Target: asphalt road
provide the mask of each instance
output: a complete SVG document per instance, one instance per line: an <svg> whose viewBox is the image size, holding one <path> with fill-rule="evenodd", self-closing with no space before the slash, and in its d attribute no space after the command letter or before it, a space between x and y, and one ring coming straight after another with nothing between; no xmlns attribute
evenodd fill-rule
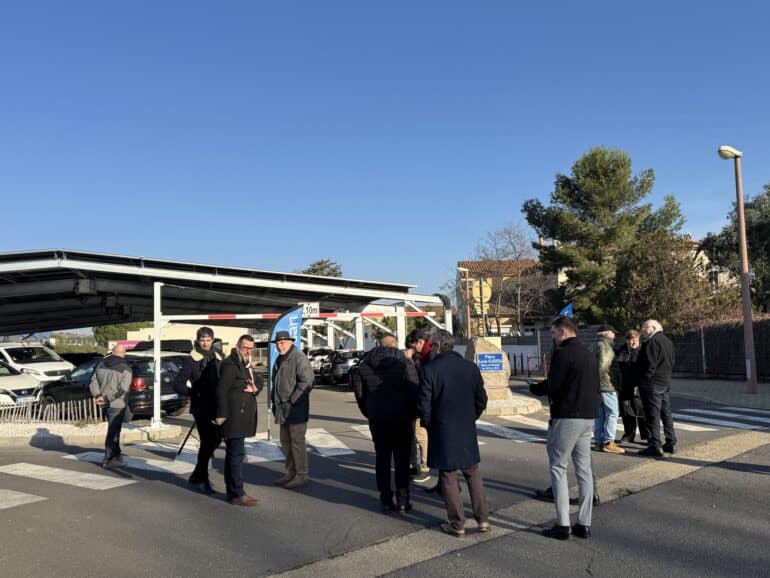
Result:
<svg viewBox="0 0 770 578"><path fill-rule="evenodd" d="M282 474L281 462L268 460L246 465L247 492L261 500L258 508L236 508L225 502L223 493L211 498L189 491L184 474L128 468L110 473L89 462L63 458L95 448L68 448L64 452L32 449L3 449L0 455L0 515L3 543L0 560L4 576L263 576L295 568L421 531L434 532L444 517L443 503L414 485L414 511L408 516L380 515L373 473L374 455L364 422L349 391L325 388L312 393L310 427L323 433L310 457L312 484L300 491L287 491L270 484ZM685 477L596 508L594 538L587 542L554 543L528 531L519 531L399 570L399 575L557 575L587 570L593 575L676 574L688 568L701 575L742 575L740 569L768 568L767 551L755 547L768 539L767 508L761 499L768 491L768 450L763 448L723 466L705 468ZM545 412L527 416L526 424L496 417L484 420L512 432L510 440L481 430L482 471L493 512L530 501L532 489L548 485L544 442L538 440L520 441L522 437L544 438ZM106 489L85 488L63 477L58 480L30 478L31 466L89 474L132 483ZM594 465L599 478L650 461L630 453L618 456L594 452ZM701 431L680 431L680 446L684 448L739 431L701 423ZM128 455L167 462L169 455L160 449L126 447ZM225 488L221 473L224 452L217 452L211 483L222 492ZM721 411L704 403L676 402L676 410ZM18 495L33 496L38 500L13 506ZM357 575L374 575L378 569L362 567ZM266 429L262 412L260 430Z"/></svg>

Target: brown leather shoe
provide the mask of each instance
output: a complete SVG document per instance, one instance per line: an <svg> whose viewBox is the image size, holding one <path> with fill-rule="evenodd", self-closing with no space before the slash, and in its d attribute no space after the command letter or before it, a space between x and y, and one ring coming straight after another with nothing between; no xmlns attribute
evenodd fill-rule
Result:
<svg viewBox="0 0 770 578"><path fill-rule="evenodd" d="M242 496L236 497L229 500L232 505L248 507L252 507L258 505L258 500L249 496L245 494Z"/></svg>
<svg viewBox="0 0 770 578"><path fill-rule="evenodd" d="M298 475L282 486L287 489L294 489L302 487L308 484L308 478L309 477L305 476Z"/></svg>
<svg viewBox="0 0 770 578"><path fill-rule="evenodd" d="M480 522L482 523L478 523L478 531L481 533L486 533L491 532L492 528L489 522Z"/></svg>
<svg viewBox="0 0 770 578"><path fill-rule="evenodd" d="M465 533L465 529L456 529L452 527L450 523L441 524L441 530L445 533L455 537L460 538L464 537Z"/></svg>
<svg viewBox="0 0 770 578"><path fill-rule="evenodd" d="M621 454L625 453L625 449L619 446L613 441L603 445L601 451L610 453Z"/></svg>

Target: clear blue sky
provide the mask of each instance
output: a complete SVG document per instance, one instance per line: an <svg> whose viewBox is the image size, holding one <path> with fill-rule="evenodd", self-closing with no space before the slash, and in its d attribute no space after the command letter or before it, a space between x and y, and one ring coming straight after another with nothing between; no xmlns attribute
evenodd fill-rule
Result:
<svg viewBox="0 0 770 578"><path fill-rule="evenodd" d="M715 155L718 144L730 144L744 150L745 192L756 193L770 178L770 81L767 40L770 11L765 2L600 2L410 1L81 2L31 1L0 3L0 191L4 206L1 251L58 247L290 271L324 257L339 261L348 277L414 283L431 293L453 274L456 260L470 257L480 236L509 222L523 221L521 202L535 196L547 201L556 172L569 172L572 163L592 145L616 146L630 153L636 170L654 168L657 178L653 202L675 193L687 218L686 229L698 237L721 228L734 197L732 166Z"/></svg>

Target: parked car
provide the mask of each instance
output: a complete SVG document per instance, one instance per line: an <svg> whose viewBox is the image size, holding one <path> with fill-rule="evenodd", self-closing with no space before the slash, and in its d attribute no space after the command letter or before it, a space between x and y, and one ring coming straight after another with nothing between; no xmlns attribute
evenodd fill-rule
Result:
<svg viewBox="0 0 770 578"><path fill-rule="evenodd" d="M2 361L0 361L0 405L13 405L33 402L37 401L41 387L39 382L32 376L19 371Z"/></svg>
<svg viewBox="0 0 770 578"><path fill-rule="evenodd" d="M364 351L358 350L343 350L334 352L329 361L325 363L322 367L320 376L322 383L328 383L335 384L347 381L350 369L358 364L364 355Z"/></svg>
<svg viewBox="0 0 770 578"><path fill-rule="evenodd" d="M316 348L308 351L307 355L316 376L320 376L321 370L324 363L328 362L331 355L334 354L334 350L330 348Z"/></svg>
<svg viewBox="0 0 770 578"><path fill-rule="evenodd" d="M127 398L129 408L135 416L150 417L153 412L153 395L154 363L152 351L131 353L126 354L126 360L132 368L132 380ZM69 378L44 385L40 397L41 404L54 403L71 400L90 399L89 383L96 368L103 358L97 358L85 362L73 370ZM180 370L185 356L177 352L161 352L161 409L168 415L178 415L184 412L186 405L186 398L174 392L172 385L173 379Z"/></svg>
<svg viewBox="0 0 770 578"><path fill-rule="evenodd" d="M39 383L47 383L59 380L69 375L74 368L73 364L63 359L53 350L41 344L7 343L0 343L0 361L4 361L10 366L21 372L33 376Z"/></svg>

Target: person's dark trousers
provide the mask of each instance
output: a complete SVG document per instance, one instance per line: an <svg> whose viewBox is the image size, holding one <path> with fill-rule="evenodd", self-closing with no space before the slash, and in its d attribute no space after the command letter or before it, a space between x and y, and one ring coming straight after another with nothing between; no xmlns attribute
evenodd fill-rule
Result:
<svg viewBox="0 0 770 578"><path fill-rule="evenodd" d="M369 424L375 448L376 458L376 482L382 504L389 504L394 496L391 484L391 461L395 468L395 484L396 490L409 490L409 473L411 448L414 444L413 422L409 421L398 422L378 421L373 421Z"/></svg>
<svg viewBox="0 0 770 578"><path fill-rule="evenodd" d="M440 478L443 489L443 493L447 510L448 520L453 530L463 530L465 523L464 509L456 470L440 470ZM476 464L468 468L461 470L469 489L474 517L478 524L488 522L489 512L479 465Z"/></svg>
<svg viewBox="0 0 770 578"><path fill-rule="evenodd" d="M211 417L195 413L195 422L199 437L200 442L196 466L189 479L190 483L203 483L209 481L209 462L215 451L222 441L222 437L220 428L212 422Z"/></svg>
<svg viewBox="0 0 770 578"><path fill-rule="evenodd" d="M107 432L105 442L105 460L115 458L121 455L120 440L120 436L126 410L124 406L123 408L107 408L106 412L108 423Z"/></svg>
<svg viewBox="0 0 770 578"><path fill-rule="evenodd" d="M624 437L635 438L637 427L637 421L640 435L645 440L647 436L647 430L644 418L638 418L632 415L626 414L622 416L622 421L624 428Z"/></svg>
<svg viewBox="0 0 770 578"><path fill-rule="evenodd" d="M660 423L662 420L666 445L675 445L677 440L674 428L673 417L671 410L670 399L670 394L668 390L664 390L644 389L642 394L647 432L648 442L651 447L661 448L662 444L660 437Z"/></svg>
<svg viewBox="0 0 770 578"><path fill-rule="evenodd" d="M245 455L245 451L244 438L233 438L225 440L226 446L226 453L224 471L224 475L226 487L226 493L228 498L242 497L245 493L243 479L242 466Z"/></svg>

